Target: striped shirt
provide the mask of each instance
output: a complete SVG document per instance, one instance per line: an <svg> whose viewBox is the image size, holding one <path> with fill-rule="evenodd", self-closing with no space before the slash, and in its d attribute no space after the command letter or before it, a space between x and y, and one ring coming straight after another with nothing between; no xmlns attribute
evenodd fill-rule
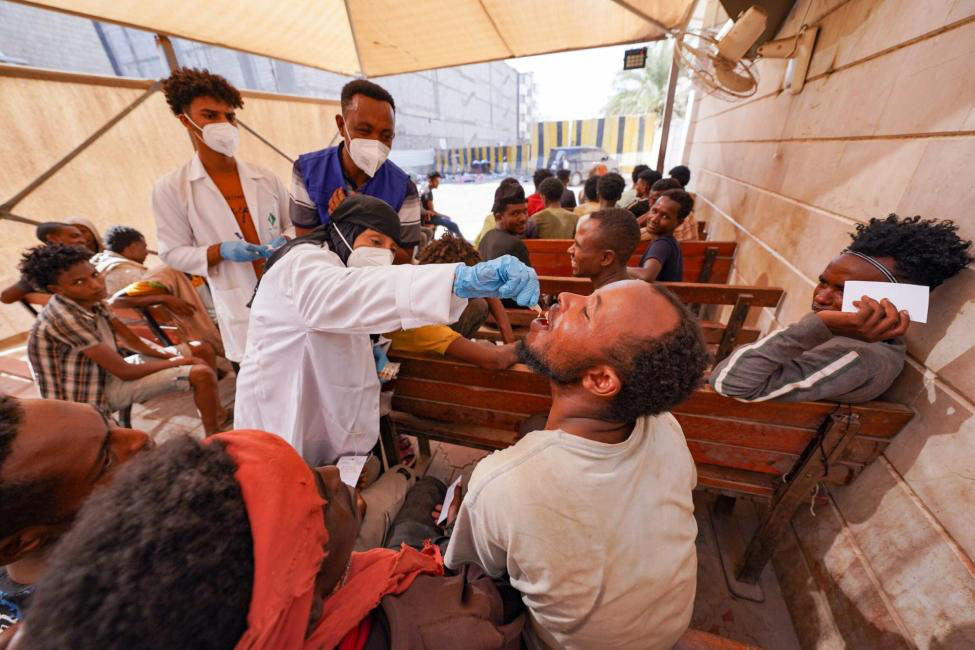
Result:
<svg viewBox="0 0 975 650"><path fill-rule="evenodd" d="M110 315L104 303L97 304L90 310L69 299L55 294L41 312L31 328L28 345L28 356L33 376L43 398L88 403L106 415L110 415L105 389L107 372L82 352L99 344L115 345L114 335L110 322Z"/></svg>

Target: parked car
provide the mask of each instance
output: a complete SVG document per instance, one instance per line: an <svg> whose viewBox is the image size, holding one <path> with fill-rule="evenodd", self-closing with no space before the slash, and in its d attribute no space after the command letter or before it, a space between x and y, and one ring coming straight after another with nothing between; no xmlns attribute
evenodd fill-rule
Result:
<svg viewBox="0 0 975 650"><path fill-rule="evenodd" d="M605 165L608 172L619 172L619 162L600 147L555 147L550 152L547 167L554 173L561 169L566 169L570 171L570 185L580 185L595 167L601 164Z"/></svg>

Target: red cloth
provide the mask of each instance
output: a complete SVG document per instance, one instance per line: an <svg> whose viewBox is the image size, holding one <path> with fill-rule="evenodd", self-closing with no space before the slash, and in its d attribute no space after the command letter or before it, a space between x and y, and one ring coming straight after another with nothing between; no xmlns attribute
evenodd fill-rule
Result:
<svg viewBox="0 0 975 650"><path fill-rule="evenodd" d="M377 549L351 555L347 582L325 601L321 618L306 640L305 636L313 602L315 581L324 559L329 536L325 528L323 508L325 504L311 471L300 456L280 437L260 431L235 431L212 436L206 442L221 441L237 466L235 477L241 489L251 528L254 550L254 578L247 630L235 646L236 650L317 650L336 647L349 632L355 630L385 595L403 593L420 574L443 575L443 562L438 549L428 546L422 552L406 547L399 551Z"/></svg>
<svg viewBox="0 0 975 650"><path fill-rule="evenodd" d="M528 217L540 211L545 208L545 199L537 192L527 197L526 204L528 212Z"/></svg>

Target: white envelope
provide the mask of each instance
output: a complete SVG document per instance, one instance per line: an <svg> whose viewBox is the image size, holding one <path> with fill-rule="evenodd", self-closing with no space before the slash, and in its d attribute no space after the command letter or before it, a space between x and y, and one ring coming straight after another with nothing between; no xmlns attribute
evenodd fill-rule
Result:
<svg viewBox="0 0 975 650"><path fill-rule="evenodd" d="M855 281L848 281L844 283L842 312L857 312L852 303L866 296L878 301L886 298L896 307L898 311L907 310L912 322L926 323L929 303L929 288L921 285L881 282Z"/></svg>

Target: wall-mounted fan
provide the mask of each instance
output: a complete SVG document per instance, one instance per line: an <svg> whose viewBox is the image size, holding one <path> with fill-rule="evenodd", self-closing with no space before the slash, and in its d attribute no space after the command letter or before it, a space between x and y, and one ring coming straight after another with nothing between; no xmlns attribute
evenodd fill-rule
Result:
<svg viewBox="0 0 975 650"><path fill-rule="evenodd" d="M766 30L767 14L761 7L752 6L739 15L737 19L720 31L704 31L684 30L676 35L675 52L698 84L715 96L730 101L751 96L757 91L758 77L753 62L744 57ZM757 48L757 57L790 59L785 84L792 94L800 92L804 84L819 27L803 25L795 36L765 42Z"/></svg>

